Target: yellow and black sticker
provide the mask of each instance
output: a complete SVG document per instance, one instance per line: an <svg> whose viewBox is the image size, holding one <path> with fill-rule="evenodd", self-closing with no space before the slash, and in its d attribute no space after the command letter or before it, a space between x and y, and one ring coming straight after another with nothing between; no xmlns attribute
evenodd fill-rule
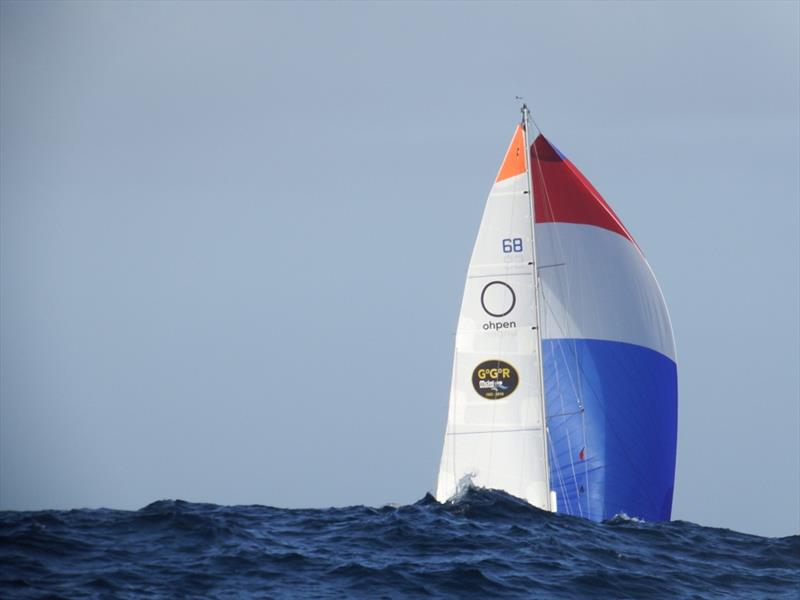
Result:
<svg viewBox="0 0 800 600"><path fill-rule="evenodd" d="M479 395L487 399L494 400L507 397L518 387L519 377L515 368L507 362L497 359L481 362L474 370L472 376L472 383L475 390Z"/></svg>

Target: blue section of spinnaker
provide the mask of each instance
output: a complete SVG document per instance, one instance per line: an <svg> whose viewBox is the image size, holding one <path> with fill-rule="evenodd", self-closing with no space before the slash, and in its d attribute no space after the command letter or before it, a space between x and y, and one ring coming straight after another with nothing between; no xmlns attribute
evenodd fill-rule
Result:
<svg viewBox="0 0 800 600"><path fill-rule="evenodd" d="M542 341L546 405L549 436L550 482L558 497L558 511L599 521L621 513L651 521L670 520L675 468L677 425L677 375L675 362L660 353L637 345L613 341L582 339L547 339Z"/></svg>

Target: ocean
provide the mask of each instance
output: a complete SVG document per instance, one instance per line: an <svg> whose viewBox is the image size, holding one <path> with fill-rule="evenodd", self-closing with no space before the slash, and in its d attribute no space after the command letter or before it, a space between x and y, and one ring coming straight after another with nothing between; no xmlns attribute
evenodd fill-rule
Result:
<svg viewBox="0 0 800 600"><path fill-rule="evenodd" d="M645 523L622 516L603 523L540 511L504 493L472 488L457 501L440 504L429 495L409 506L285 509L262 506L222 506L171 500L157 501L137 511L90 509L62 511L0 512L0 598L462 598L784 598L796 600L800 597L800 535L778 538L767 538L683 522Z"/></svg>

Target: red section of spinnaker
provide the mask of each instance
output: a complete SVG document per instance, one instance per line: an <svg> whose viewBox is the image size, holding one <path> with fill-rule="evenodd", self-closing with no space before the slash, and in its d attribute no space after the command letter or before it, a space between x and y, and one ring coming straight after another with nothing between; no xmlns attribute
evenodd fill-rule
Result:
<svg viewBox="0 0 800 600"><path fill-rule="evenodd" d="M561 222L591 225L607 229L623 236L635 243L632 237L614 212L583 174L567 159L543 136L539 135L531 146L531 166L535 205L536 223Z"/></svg>

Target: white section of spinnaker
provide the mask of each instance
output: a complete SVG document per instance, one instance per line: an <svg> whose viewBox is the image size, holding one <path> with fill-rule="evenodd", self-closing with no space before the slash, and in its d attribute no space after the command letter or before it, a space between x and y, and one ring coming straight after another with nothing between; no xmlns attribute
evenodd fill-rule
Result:
<svg viewBox="0 0 800 600"><path fill-rule="evenodd" d="M539 348L535 327L532 231L531 226L531 205L526 172L495 183L489 195L470 262L458 324L447 428L435 495L442 502L456 494L459 482L468 474L475 486L503 490L541 508L547 508L551 499L545 459L546 448L541 389ZM516 388L506 396L490 399L481 394L472 379L485 362L506 368L517 376Z"/></svg>
<svg viewBox="0 0 800 600"><path fill-rule="evenodd" d="M540 256L540 282L548 309L543 316L543 338L548 339L591 339L623 342L640 346L656 351L675 361L675 351L670 320L662 294L650 267L637 247L626 238L614 232L596 226L568 223L540 223L536 225L537 246Z"/></svg>

